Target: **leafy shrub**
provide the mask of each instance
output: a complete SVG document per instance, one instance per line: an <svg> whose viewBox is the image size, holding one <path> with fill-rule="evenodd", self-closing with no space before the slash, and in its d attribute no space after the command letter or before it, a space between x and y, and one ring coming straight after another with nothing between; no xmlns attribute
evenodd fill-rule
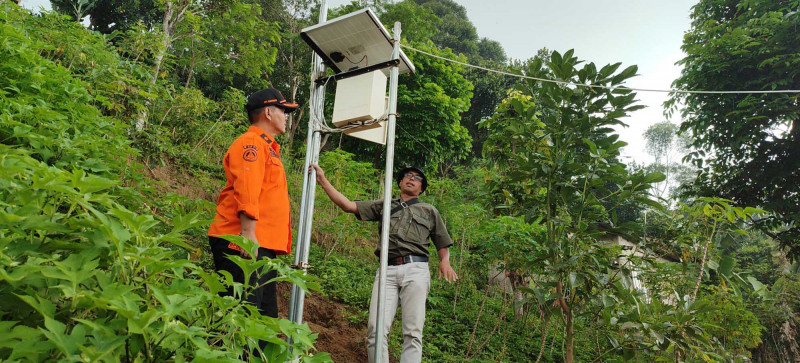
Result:
<svg viewBox="0 0 800 363"><path fill-rule="evenodd" d="M130 120L138 116L145 106L145 101L153 98L159 87L148 82L148 68L144 65L119 56L115 47L111 44L112 36L87 31L80 23L73 21L68 17L52 12L43 12L35 16L12 6L4 6L3 15L11 22L18 25L25 37L36 40L35 48L39 55L62 67L76 79L85 82L87 92L92 95L92 99L86 100L87 104L97 107L106 115L120 120L129 125Z"/></svg>
<svg viewBox="0 0 800 363"><path fill-rule="evenodd" d="M276 343L275 350L267 353L275 357L289 357L293 348L295 353L308 352L313 343L313 336L307 326L260 316L254 308L238 299L216 295L225 288L215 275L208 273L191 261L178 257L180 250L169 245L182 246L182 231L206 222L197 213L175 216L171 230L162 234L157 231L164 227L151 215L135 213L115 201L113 187L120 182L80 171L68 172L48 166L27 156L25 152L0 144L0 164L5 172L0 179L3 212L0 221L0 262L2 269L0 292L3 343L0 347L0 358L36 361L54 359L160 360L199 357L235 360L254 347L257 337ZM299 274L281 263L267 260L284 278L305 286ZM293 346L286 343L280 335L293 337Z"/></svg>
<svg viewBox="0 0 800 363"><path fill-rule="evenodd" d="M702 313L699 319L707 328L708 333L715 337L724 348L723 352L728 354L730 358L747 359L750 355L748 350L757 347L761 342L761 334L764 328L753 313L747 309L741 296L736 295L724 288L715 288L713 293L701 298L716 308L703 314Z"/></svg>
<svg viewBox="0 0 800 363"><path fill-rule="evenodd" d="M9 24L0 24L0 84L4 85L0 95L0 107L3 111L0 132L0 139L4 144L17 146L30 151L32 155L50 165L69 170L75 168L97 173L106 173L123 169L118 163L125 163L129 155L135 156L136 151L130 148L118 121L103 116L92 104L93 99L86 90L87 85L72 77L66 69L42 58L35 52L40 43L31 41L23 33ZM105 162L117 159L115 163Z"/></svg>
<svg viewBox="0 0 800 363"><path fill-rule="evenodd" d="M40 43L29 38L19 27L20 9L5 2L0 29L0 153L0 294L0 360L151 361L199 359L234 360L249 357L259 338L273 343L261 358L268 360L284 360L295 355L306 361L325 361L328 354L311 355L315 337L306 325L297 325L288 321L264 317L241 299L249 288L237 285L238 297L221 297L217 294L232 282L229 275L221 278L186 258L195 250L185 242L187 231L200 230L208 223L192 202L180 201L174 209L163 215L164 223L151 213L142 193L125 185L134 181L147 190L147 182L135 173L137 151L130 146L119 120L101 115L87 83L75 78L69 70L38 54ZM278 270L279 280L289 280L305 288L317 286L278 260L266 260L255 264L235 258L246 269L252 270L260 264Z"/></svg>

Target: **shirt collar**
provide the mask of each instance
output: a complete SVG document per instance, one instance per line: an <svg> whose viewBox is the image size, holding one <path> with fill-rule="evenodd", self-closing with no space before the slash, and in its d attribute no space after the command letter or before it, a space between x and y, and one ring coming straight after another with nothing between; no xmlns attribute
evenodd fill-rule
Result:
<svg viewBox="0 0 800 363"><path fill-rule="evenodd" d="M268 132L257 126L251 125L248 130L248 132L252 132L259 136L280 156L280 146L277 142Z"/></svg>

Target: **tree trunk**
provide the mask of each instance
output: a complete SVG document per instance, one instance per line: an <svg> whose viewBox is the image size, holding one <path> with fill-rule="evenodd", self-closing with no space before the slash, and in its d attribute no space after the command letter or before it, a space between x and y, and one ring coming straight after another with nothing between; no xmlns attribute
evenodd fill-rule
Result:
<svg viewBox="0 0 800 363"><path fill-rule="evenodd" d="M570 311L566 316L566 339L565 343L566 347L565 352L565 363L574 363L574 323L572 315Z"/></svg>
<svg viewBox="0 0 800 363"><path fill-rule="evenodd" d="M150 83L154 85L158 78L165 54L170 44L170 20L172 17L174 10L172 1L166 1L166 8L162 25L162 39L161 46L156 54L154 71L150 80ZM136 132L141 132L145 126L149 117L148 108L150 104L146 102L145 107L140 113L135 125Z"/></svg>
<svg viewBox="0 0 800 363"><path fill-rule="evenodd" d="M153 75L150 82L151 84L155 84L158 78L164 57L171 43L171 21L174 11L174 6L172 1L166 1L166 8L162 25L162 39L161 46L156 55L155 60L155 67Z"/></svg>
<svg viewBox="0 0 800 363"><path fill-rule="evenodd" d="M184 88L185 88L184 92L188 89L191 81L196 60L195 50L194 46L195 38L194 34L192 35L192 39L191 60L190 65L187 73L188 73Z"/></svg>
<svg viewBox="0 0 800 363"><path fill-rule="evenodd" d="M692 302L696 299L697 293L702 280L704 270L704 266L706 262L707 254L709 248L713 240L713 232L708 238L703 250L703 254L702 256L700 268L696 282L695 286L691 295Z"/></svg>
<svg viewBox="0 0 800 363"><path fill-rule="evenodd" d="M287 65L289 69L290 85L290 92L291 102L295 103L300 81L299 77L295 77L295 57L293 43L289 41L289 54L287 58ZM290 114L289 124L288 146L291 150L294 140L295 133L297 129L297 124L302 121L300 117L296 118L294 113ZM292 29L294 32L294 24L292 24Z"/></svg>
<svg viewBox="0 0 800 363"><path fill-rule="evenodd" d="M789 318L781 325L780 332L780 337L784 344L784 349L785 355L789 360L787 361L793 361L797 362L800 361L800 345L797 338L798 334L797 326L791 318Z"/></svg>
<svg viewBox="0 0 800 363"><path fill-rule="evenodd" d="M184 3L180 4L180 8L176 11L174 1L167 1L165 5L166 7L162 25L162 39L161 46L156 54L155 61L155 68L150 81L151 84L156 84L165 57L173 39L172 34L179 22L183 19L184 13L188 10L191 5L191 0L189 0ZM144 109L140 114L135 126L137 131L141 131L144 127L149 117L147 107L149 107L149 102L147 102Z"/></svg>
<svg viewBox="0 0 800 363"><path fill-rule="evenodd" d="M565 363L574 363L574 325L573 318L570 307L567 303L561 280L559 280L556 286L556 290L561 296L557 301L562 310L562 311L566 318L566 339L564 343L566 344L565 353Z"/></svg>
<svg viewBox="0 0 800 363"><path fill-rule="evenodd" d="M537 356L535 363L539 363L543 355L546 345L546 340L547 336L549 333L548 325L549 321L549 318L543 322L544 325L541 332L542 333L540 350ZM540 315L540 319L543 319L545 313L541 312Z"/></svg>

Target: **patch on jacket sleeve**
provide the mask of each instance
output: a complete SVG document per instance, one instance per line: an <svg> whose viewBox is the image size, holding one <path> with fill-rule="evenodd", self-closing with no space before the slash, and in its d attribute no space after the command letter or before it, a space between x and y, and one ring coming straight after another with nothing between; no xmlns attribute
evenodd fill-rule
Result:
<svg viewBox="0 0 800 363"><path fill-rule="evenodd" d="M243 154L243 158L244 160L249 162L253 162L257 161L258 157L258 147L254 145L245 145L244 148L245 150Z"/></svg>

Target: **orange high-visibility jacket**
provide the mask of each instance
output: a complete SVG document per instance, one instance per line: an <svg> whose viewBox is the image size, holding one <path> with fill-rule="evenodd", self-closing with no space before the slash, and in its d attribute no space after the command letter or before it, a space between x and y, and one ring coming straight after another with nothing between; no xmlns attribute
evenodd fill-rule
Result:
<svg viewBox="0 0 800 363"><path fill-rule="evenodd" d="M268 133L256 126L251 126L248 131L235 140L226 152L223 162L227 181L218 199L215 219L208 232L208 236L219 236L227 234L237 235L241 233L239 213L242 212L257 221L255 233L260 246L275 251L277 255L291 253L292 236L290 222L290 205L285 171L280 159L280 146ZM242 249L238 246L230 242L229 247L238 250Z"/></svg>

